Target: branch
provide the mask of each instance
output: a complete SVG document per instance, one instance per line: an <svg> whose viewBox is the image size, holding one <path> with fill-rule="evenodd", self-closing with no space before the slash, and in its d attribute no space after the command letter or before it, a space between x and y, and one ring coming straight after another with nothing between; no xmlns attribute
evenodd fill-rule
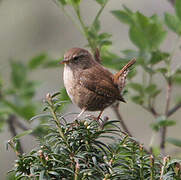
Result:
<svg viewBox="0 0 181 180"><path fill-rule="evenodd" d="M168 117L175 113L180 107L181 109L181 102L176 105L171 109L167 112L166 116Z"/></svg>
<svg viewBox="0 0 181 180"><path fill-rule="evenodd" d="M128 129L128 128L124 122L124 121L119 111L119 102L115 103L117 104L112 105L112 108L115 113L117 117L120 122L121 125L123 129L129 136L133 137L129 130Z"/></svg>
<svg viewBox="0 0 181 180"><path fill-rule="evenodd" d="M160 143L160 147L163 155L165 155L165 141L166 139L167 127L165 126L161 128L160 132L161 138ZM171 93L172 87L171 81L168 81L168 85L167 89L166 100L165 115L167 115L169 110L170 101L171 97Z"/></svg>
<svg viewBox="0 0 181 180"><path fill-rule="evenodd" d="M15 126L16 116L14 115L9 115L8 119L7 120L8 126L12 137L16 136L17 134ZM23 154L23 150L22 146L20 142L20 140L18 140L19 144L18 152L21 154Z"/></svg>

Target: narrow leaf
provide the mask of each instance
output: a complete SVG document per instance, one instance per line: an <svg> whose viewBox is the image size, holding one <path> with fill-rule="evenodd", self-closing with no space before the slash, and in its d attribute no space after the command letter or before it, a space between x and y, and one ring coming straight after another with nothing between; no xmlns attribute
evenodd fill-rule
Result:
<svg viewBox="0 0 181 180"><path fill-rule="evenodd" d="M181 147L181 140L179 139L174 138L170 137L169 138L168 137L166 141L176 146Z"/></svg>
<svg viewBox="0 0 181 180"><path fill-rule="evenodd" d="M13 137L13 141L15 139L19 139L19 138L32 133L34 131L32 130L27 130Z"/></svg>
<svg viewBox="0 0 181 180"><path fill-rule="evenodd" d="M180 20L181 20L181 0L176 0L175 5L175 10L177 15Z"/></svg>

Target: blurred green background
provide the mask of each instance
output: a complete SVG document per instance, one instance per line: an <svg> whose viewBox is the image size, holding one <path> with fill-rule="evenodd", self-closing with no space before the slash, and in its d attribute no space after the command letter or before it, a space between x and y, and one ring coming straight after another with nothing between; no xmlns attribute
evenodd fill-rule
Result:
<svg viewBox="0 0 181 180"><path fill-rule="evenodd" d="M64 52L70 48L75 47L83 47L86 43L85 39L71 22L51 0L0 0L0 72L4 80L5 87L9 85L10 71L9 64L10 60L19 60L26 62L33 57L42 53L46 53L50 58L55 59L61 58ZM122 8L122 4L124 4L132 10L135 11L139 10L145 15L150 16L155 13L159 15L163 18L165 12L173 13L174 9L168 1L164 0L154 0L150 1L140 0L123 0L119 1L114 0L110 0L100 18L103 31L113 34L113 51L118 52L122 49L130 48L134 49L135 48L128 38L128 27L119 23L115 17L110 12L111 10L120 9ZM128 126L135 137L148 146L152 131L149 127L149 124L154 120L148 112L144 111L141 107L130 102L125 103L121 105L121 111ZM31 78L41 82L40 86L38 86L37 93L35 97L35 101L42 102L44 97L48 92L53 93L59 91L62 86L63 88L62 77L62 68L57 65L57 68L44 69L40 69L31 74ZM11 169L13 163L16 158L15 154L10 150L6 151L5 144L6 141L11 138L7 126L0 135L0 171L1 179L5 179L6 172ZM91 0L84 0L81 4L81 9L85 22L91 22L93 17L99 8L98 4ZM168 134L173 137L180 137L180 130L181 126L180 121L181 111L176 112L172 118L177 120L177 126L169 128ZM163 50L168 50L172 49L176 37L174 33L169 31L167 38L162 47ZM35 147L37 142L31 136L23 137L23 146L26 151ZM180 62L181 51L177 48L173 62L173 67L178 65ZM73 105L70 105L66 110L67 112L74 111L79 112L80 110ZM180 150L170 145L168 151L172 154ZM164 97L160 96L160 100L158 106L165 106ZM110 109L106 109L104 115L112 113L112 119L116 118ZM161 79L157 79L158 82L164 87L164 83ZM175 93L181 92L181 89L176 88Z"/></svg>

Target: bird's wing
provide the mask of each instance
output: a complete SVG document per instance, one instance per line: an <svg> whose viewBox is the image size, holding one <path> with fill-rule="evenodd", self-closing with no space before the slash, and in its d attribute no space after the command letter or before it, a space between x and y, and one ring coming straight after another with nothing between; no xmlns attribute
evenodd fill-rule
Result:
<svg viewBox="0 0 181 180"><path fill-rule="evenodd" d="M105 69L104 68L100 69L101 68L96 66L89 69L84 70L80 73L79 82L80 84L91 91L92 91L98 95L102 96L106 98L113 98L121 101L125 101L124 100L120 94L119 90L114 84L111 76L113 75ZM109 77L108 75L109 73Z"/></svg>

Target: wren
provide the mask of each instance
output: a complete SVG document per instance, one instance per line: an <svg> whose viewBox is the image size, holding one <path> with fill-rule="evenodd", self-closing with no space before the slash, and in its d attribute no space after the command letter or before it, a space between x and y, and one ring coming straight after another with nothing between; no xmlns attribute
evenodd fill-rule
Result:
<svg viewBox="0 0 181 180"><path fill-rule="evenodd" d="M97 59L101 57L95 58L87 50L80 48L73 48L69 50L64 54L64 60L60 63L64 64L64 69L63 78L65 87L68 94L73 103L77 105L82 111L77 117L77 118L81 116L85 111L101 111L97 119L99 119L104 109L111 105L116 101L120 101L125 102L124 98L122 96L122 91L125 85L125 80L130 67L137 61L133 59L118 72L119 73L114 74L109 71L101 65Z"/></svg>

